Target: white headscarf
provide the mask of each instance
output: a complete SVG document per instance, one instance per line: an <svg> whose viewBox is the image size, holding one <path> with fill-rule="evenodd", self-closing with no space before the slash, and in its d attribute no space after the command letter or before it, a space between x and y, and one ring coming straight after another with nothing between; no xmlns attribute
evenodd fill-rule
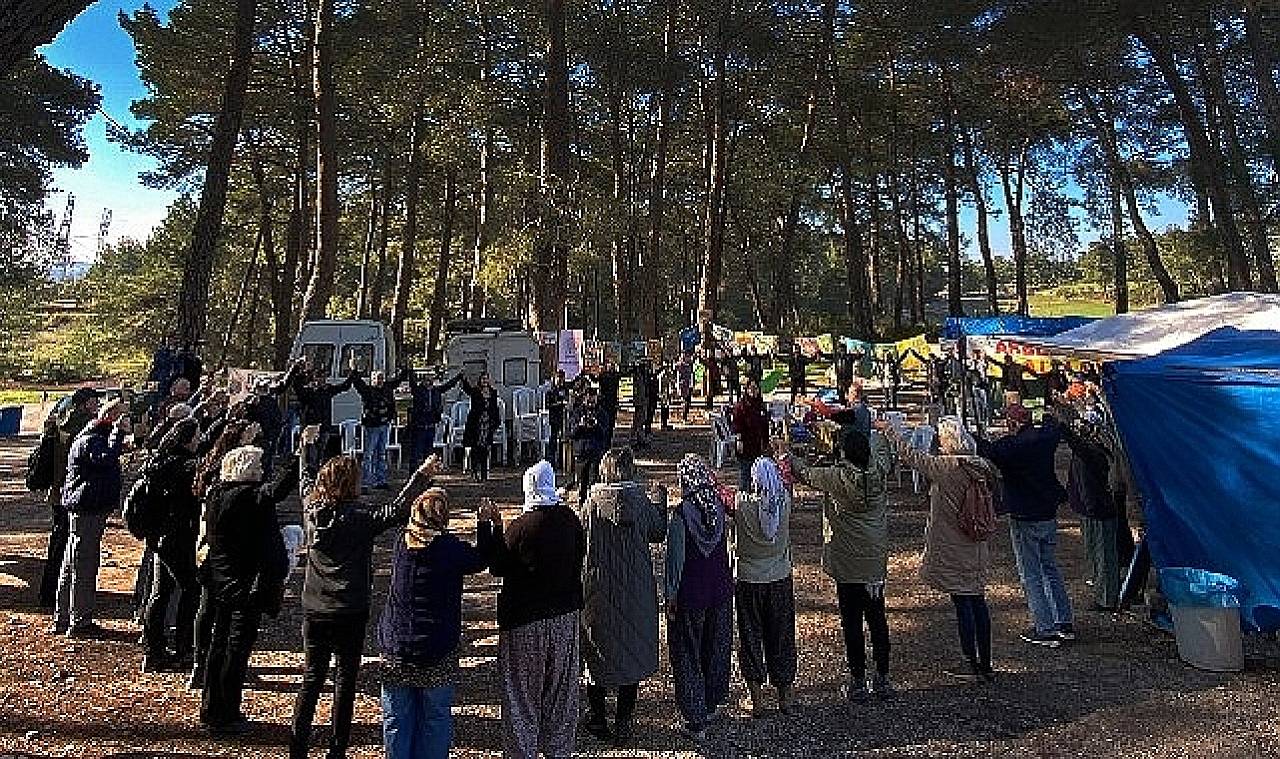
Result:
<svg viewBox="0 0 1280 759"><path fill-rule="evenodd" d="M554 469L549 462L543 460L538 462L526 470L523 477L524 511L530 511L559 504L561 500L556 490Z"/></svg>
<svg viewBox="0 0 1280 759"><path fill-rule="evenodd" d="M751 470L753 491L759 502L759 517L762 534L768 542L773 543L776 538L787 496L787 491L776 463L771 458L762 456L753 463Z"/></svg>

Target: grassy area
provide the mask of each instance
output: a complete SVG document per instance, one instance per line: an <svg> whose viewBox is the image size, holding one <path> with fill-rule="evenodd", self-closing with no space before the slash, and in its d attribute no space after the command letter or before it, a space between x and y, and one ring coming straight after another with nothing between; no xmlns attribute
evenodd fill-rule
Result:
<svg viewBox="0 0 1280 759"><path fill-rule="evenodd" d="M1092 317L1108 317L1114 315L1114 304L1108 300L1098 297L1082 297L1078 295L1067 296L1055 291L1031 293L1028 298L1030 311L1033 316L1043 316L1047 317L1073 315Z"/></svg>
<svg viewBox="0 0 1280 759"><path fill-rule="evenodd" d="M43 391L39 389L2 389L0 393L0 407L31 404L39 404L43 399ZM72 391L63 389L49 389L49 400L55 400Z"/></svg>

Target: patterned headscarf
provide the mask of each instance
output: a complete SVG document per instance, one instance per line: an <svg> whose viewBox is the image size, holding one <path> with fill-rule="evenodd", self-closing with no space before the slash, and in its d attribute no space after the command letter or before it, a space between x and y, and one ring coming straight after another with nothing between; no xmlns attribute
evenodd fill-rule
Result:
<svg viewBox="0 0 1280 759"><path fill-rule="evenodd" d="M764 538L771 543L775 541L780 525L781 518L787 495L787 490L782 480L780 471L776 463L769 457L761 456L752 464L751 473L753 491L759 501L759 515L760 525Z"/></svg>
<svg viewBox="0 0 1280 759"><path fill-rule="evenodd" d="M682 490L682 513L687 531L702 556L710 556L724 537L725 527L724 509L715 478L705 461L697 454L687 454L680 462L677 468L678 479Z"/></svg>

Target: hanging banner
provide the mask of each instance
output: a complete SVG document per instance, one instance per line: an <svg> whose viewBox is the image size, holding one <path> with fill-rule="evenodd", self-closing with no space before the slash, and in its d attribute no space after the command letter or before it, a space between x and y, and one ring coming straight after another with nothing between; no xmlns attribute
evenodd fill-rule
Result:
<svg viewBox="0 0 1280 759"><path fill-rule="evenodd" d="M584 334L583 330L562 330L559 334L557 367L565 373L566 379L571 381L579 375L583 369Z"/></svg>
<svg viewBox="0 0 1280 759"><path fill-rule="evenodd" d="M926 367L919 357L928 356L930 352L930 347L925 335L922 334L893 344L899 356L904 356L901 367L906 371L923 371Z"/></svg>
<svg viewBox="0 0 1280 759"><path fill-rule="evenodd" d="M279 375L275 372L247 369L227 368L226 373L226 390L229 402L233 404L245 400L253 391L255 383L261 378L273 379Z"/></svg>
<svg viewBox="0 0 1280 759"><path fill-rule="evenodd" d="M559 333L552 331L537 331L533 333L535 341L541 346L551 345L554 346L558 344L559 340Z"/></svg>
<svg viewBox="0 0 1280 759"><path fill-rule="evenodd" d="M813 337L798 337L794 339L794 347L798 348L803 355L811 359L818 358L821 352L820 346L817 338Z"/></svg>
<svg viewBox="0 0 1280 759"><path fill-rule="evenodd" d="M1007 337L989 336L967 336L965 340L968 354L971 358L976 350L997 363L987 362L987 374L998 377L1001 373L998 363L1003 361L1005 355L1010 355L1017 362L1040 374L1048 372L1052 367L1052 360L1056 358L1072 371L1080 371L1083 363L1078 359L1070 357L1056 356L1050 351L1042 347L1025 343Z"/></svg>
<svg viewBox="0 0 1280 759"><path fill-rule="evenodd" d="M819 352L824 355L830 355L834 354L834 336L830 334L818 335L816 339Z"/></svg>
<svg viewBox="0 0 1280 759"><path fill-rule="evenodd" d="M681 350L685 352L690 352L694 350L700 341L700 334L696 325L682 329L679 335Z"/></svg>

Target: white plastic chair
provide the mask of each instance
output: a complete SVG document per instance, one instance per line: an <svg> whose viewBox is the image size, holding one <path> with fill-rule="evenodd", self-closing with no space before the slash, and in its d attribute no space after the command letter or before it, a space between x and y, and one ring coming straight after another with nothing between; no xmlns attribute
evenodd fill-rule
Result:
<svg viewBox="0 0 1280 759"><path fill-rule="evenodd" d="M911 448L928 453L931 450L936 433L933 427L926 425L921 425L912 431L908 441ZM923 477L918 470L912 469L913 492L919 494Z"/></svg>
<svg viewBox="0 0 1280 759"><path fill-rule="evenodd" d="M713 467L720 468L734 455L735 451L737 436L731 432L727 418L721 413L713 412L710 417L713 431L712 439L711 462Z"/></svg>
<svg viewBox="0 0 1280 759"><path fill-rule="evenodd" d="M449 465L451 457L451 448L448 443L451 430L449 416L442 416L440 420L436 425L436 430L433 442L433 449L439 450L442 463L447 468Z"/></svg>
<svg viewBox="0 0 1280 759"><path fill-rule="evenodd" d="M887 424L896 432L903 437L908 434L906 423L907 416L904 412L896 411L887 411L882 413L882 417Z"/></svg>
<svg viewBox="0 0 1280 759"><path fill-rule="evenodd" d="M354 419L348 419L338 423L341 439L341 448L343 455L355 455L361 453L363 448L359 421Z"/></svg>
<svg viewBox="0 0 1280 759"><path fill-rule="evenodd" d="M447 416L448 432L445 444L444 458L447 467L451 464L453 456L455 450L463 447L463 440L466 420L470 410L470 400L464 398L456 401L450 408ZM465 453L464 455L464 468L465 466Z"/></svg>
<svg viewBox="0 0 1280 759"><path fill-rule="evenodd" d="M494 447L498 448L500 454L505 454L505 460L501 455L499 461L504 460L509 466L511 463L511 454L509 448L510 439L507 429L507 411L505 402L502 398L498 398L497 402L499 414L498 422L495 427L493 442Z"/></svg>
<svg viewBox="0 0 1280 759"><path fill-rule="evenodd" d="M389 462L392 455L395 455L395 468L398 470L403 468L403 451L400 438L401 434L401 427L394 423L389 425L388 442L386 448L387 457Z"/></svg>
<svg viewBox="0 0 1280 759"><path fill-rule="evenodd" d="M531 388L518 388L513 391L513 432L516 457L520 455L523 443L532 443L538 445L540 456L543 455L543 444L541 438L541 415L538 409L538 392Z"/></svg>

